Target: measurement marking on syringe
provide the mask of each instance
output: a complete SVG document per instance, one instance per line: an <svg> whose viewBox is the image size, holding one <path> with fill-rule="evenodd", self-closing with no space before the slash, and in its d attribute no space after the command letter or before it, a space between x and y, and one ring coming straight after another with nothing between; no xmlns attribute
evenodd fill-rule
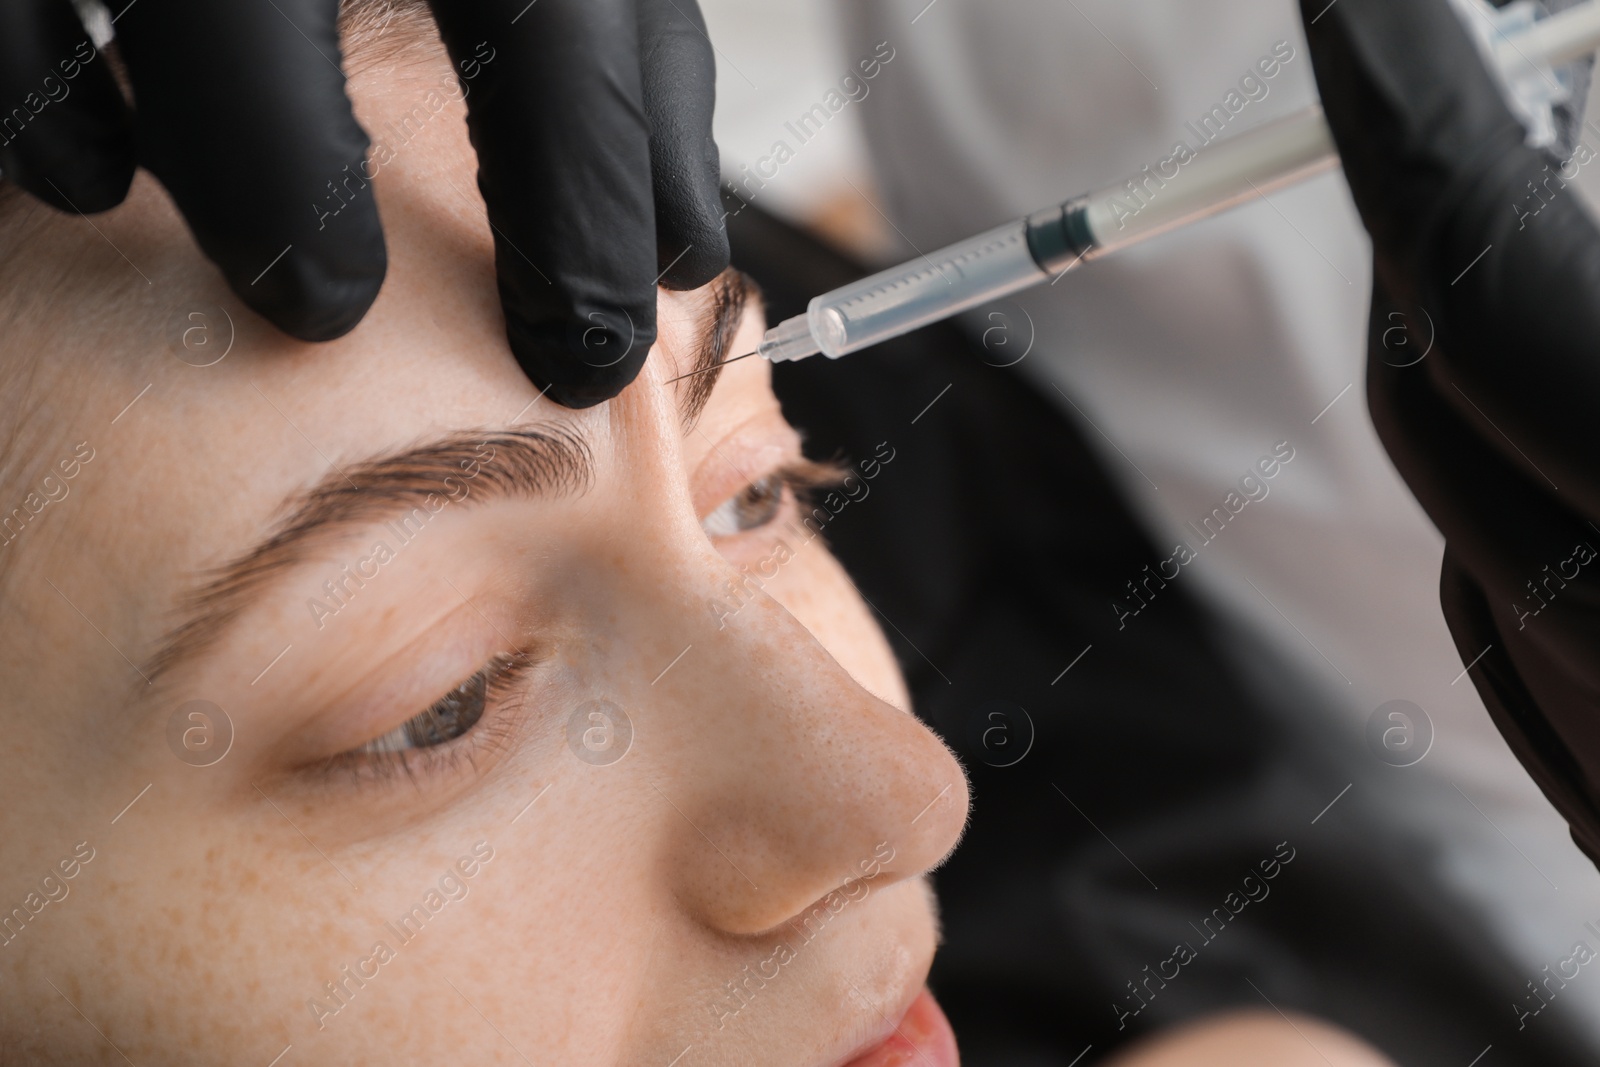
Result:
<svg viewBox="0 0 1600 1067"><path fill-rule="evenodd" d="M974 263L981 263L996 251L1003 249L1021 238L1011 238L990 243L978 249L968 251L937 264L930 262L929 267L890 278L874 288L833 305L843 314L850 315L852 310L864 304L870 306L876 301L904 290L925 286L936 276L948 285L955 285L945 271L952 270L959 277L966 277L966 272L963 268Z"/></svg>

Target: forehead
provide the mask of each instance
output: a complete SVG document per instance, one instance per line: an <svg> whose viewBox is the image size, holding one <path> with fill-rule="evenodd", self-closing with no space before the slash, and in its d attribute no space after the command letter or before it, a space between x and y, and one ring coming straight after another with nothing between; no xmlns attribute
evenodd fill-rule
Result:
<svg viewBox="0 0 1600 1067"><path fill-rule="evenodd" d="M349 91L364 126L381 132L425 102L431 119L382 165L370 188L355 191L376 198L385 227L390 266L379 301L353 334L316 347L296 343L267 329L222 285L215 269L202 260L159 186L142 172L126 206L94 220L61 220L54 229L75 230L72 255L54 255L51 233L32 243L37 266L71 260L84 280L58 285L61 309L35 338L51 347L72 349L60 363L95 363L97 372L86 399L99 389L118 409L136 394L146 407L166 396L173 414L160 439L192 444L199 434L218 459L247 426L258 438L244 449L260 457L268 440L326 442L329 433L366 453L430 430L471 425L504 425L528 405L528 383L506 350L494 276L493 247L475 180L476 160L465 134L463 100L437 90L455 77L437 41L409 45L398 61L358 68ZM687 354L677 338L706 304L706 294L663 294L660 318L661 343L649 362L676 366ZM221 348L229 355L216 366L195 366ZM565 410L544 404L543 416L565 420Z"/></svg>
<svg viewBox="0 0 1600 1067"><path fill-rule="evenodd" d="M100 376L111 363L128 378L104 381L109 390L149 385L150 361L160 353L197 363L190 342L230 334L230 364L182 383L200 394L249 382L230 373L244 355L304 382L336 389L359 377L363 388L404 375L406 360L453 349L456 386L438 397L476 417L494 417L462 394L470 377L520 385L521 378L506 361L493 274L493 248L476 185L476 159L465 133L463 86L434 34L387 15L422 5L384 3L345 5L360 26L372 12L384 13L382 39L375 45L371 29L345 36L353 51L348 90L359 119L371 135L377 176L369 188L358 173L345 174L329 195L375 197L384 223L390 261L383 297L355 334L325 346L297 346L262 330L196 252L185 227L158 186L142 172L126 206L88 221L29 207L14 236L26 237L26 247L0 264L11 310L32 300L45 306L32 320L32 345L6 345L21 361L27 349L67 350L57 367L95 361ZM663 324L688 312L664 307ZM337 212L323 224L338 227Z"/></svg>
<svg viewBox="0 0 1600 1067"><path fill-rule="evenodd" d="M45 574L88 574L83 562L95 560L93 582L120 607L107 607L130 622L164 613L188 574L259 539L284 500L357 458L393 451L463 428L504 427L519 418L554 423L603 440L626 403L573 412L542 399L508 353L495 282L492 243L474 178L475 163L459 113L434 123L377 176L372 188L384 220L391 267L372 313L347 337L322 345L303 345L276 333L244 309L198 252L158 184L141 172L127 205L93 220L53 220L68 241L42 245L41 263L71 254L76 268L38 325L36 346L54 348L60 379L45 390L50 422L63 428L64 456L77 441L87 441L97 457L78 478L74 506L55 516L51 536L24 547ZM661 294L658 344L647 361L640 386L668 398L686 383L663 390L659 383L689 369L689 335L711 300L706 292ZM432 74L413 72L388 78L368 73L353 84L353 95L368 127L433 87ZM61 588L76 601L88 594L69 577ZM738 388L748 401L764 390L765 367L757 367L761 389Z"/></svg>
<svg viewBox="0 0 1600 1067"><path fill-rule="evenodd" d="M394 197L379 189L391 255L388 278L371 312L351 334L334 342L309 346L284 337L243 309L204 263L192 264L176 299L128 306L114 357L97 340L66 357L104 368L75 391L75 404L55 404L77 428L68 438L90 440L123 474L98 494L101 505L142 515L144 525L161 525L144 508L155 499L168 508L214 514L219 500L242 512L253 502L275 502L349 463L467 428L493 428L536 419L604 439L619 410L615 403L576 413L542 398L506 348L486 225L425 190L403 189ZM659 382L690 369L692 342L712 300L699 291L660 297L659 338L643 377ZM161 195L142 175L132 204L100 225L116 240L133 215ZM227 356L209 366L196 365L222 350ZM188 236L180 230L171 239L184 246ZM185 246L173 255L198 256Z"/></svg>

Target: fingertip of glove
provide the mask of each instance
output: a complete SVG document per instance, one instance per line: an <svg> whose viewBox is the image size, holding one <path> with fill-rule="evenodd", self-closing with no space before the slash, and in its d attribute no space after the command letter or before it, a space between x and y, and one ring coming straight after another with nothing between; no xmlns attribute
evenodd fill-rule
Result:
<svg viewBox="0 0 1600 1067"><path fill-rule="evenodd" d="M667 289L680 291L694 289L709 283L730 265L731 254L726 231L719 226L712 234L705 235L688 246L687 251L674 252L670 245L662 244L658 257L663 263L663 270L657 283Z"/></svg>
<svg viewBox="0 0 1600 1067"><path fill-rule="evenodd" d="M656 192L658 284L670 290L688 290L707 284L730 265L730 247L725 221L727 216L717 175L715 148L712 144L710 163L697 171L692 168L679 174L699 176L700 182L684 180L675 185L659 182Z"/></svg>
<svg viewBox="0 0 1600 1067"><path fill-rule="evenodd" d="M631 322L625 334L607 324L578 320L563 324L528 323L508 316L507 337L514 357L533 383L548 397L566 408L585 409L614 398L635 380L655 339L654 324L636 329Z"/></svg>
<svg viewBox="0 0 1600 1067"><path fill-rule="evenodd" d="M231 287L248 306L289 336L308 342L330 341L346 335L358 325L377 298L386 273L386 252L380 244L370 262L353 271L348 264L329 265L312 251L290 247L254 274L238 269L226 271Z"/></svg>
<svg viewBox="0 0 1600 1067"><path fill-rule="evenodd" d="M120 155L73 154L42 165L16 153L0 152L0 176L13 182L41 201L62 212L72 214L93 214L109 210L121 204L127 197L135 172L132 154Z"/></svg>
<svg viewBox="0 0 1600 1067"><path fill-rule="evenodd" d="M597 390L586 385L577 385L551 382L540 386L544 396L569 409L580 410L592 407L614 398L621 391L621 387L614 390L604 389ZM539 379L530 375L535 384L539 384Z"/></svg>

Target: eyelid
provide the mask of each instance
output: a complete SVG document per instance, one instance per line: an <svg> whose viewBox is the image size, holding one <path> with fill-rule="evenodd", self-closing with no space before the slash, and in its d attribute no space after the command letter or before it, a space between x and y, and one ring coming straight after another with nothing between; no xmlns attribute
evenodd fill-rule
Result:
<svg viewBox="0 0 1600 1067"><path fill-rule="evenodd" d="M481 686L484 709L480 714L486 714L496 698L523 673L531 662L531 657L523 652L498 653L473 673L453 686L438 698L385 733L373 738L350 750L352 754L371 754L434 746L415 745L410 735L415 724L432 715L458 692ZM457 736L463 736L476 726L476 720ZM448 744L448 740L438 744Z"/></svg>
<svg viewBox="0 0 1600 1067"><path fill-rule="evenodd" d="M818 461L803 457L796 461L785 465L778 471L797 492L837 488L856 471L852 465L842 458Z"/></svg>
<svg viewBox="0 0 1600 1067"><path fill-rule="evenodd" d="M348 751L384 733L427 707L461 679L481 667L507 646L507 633L520 641L522 629L491 606L457 599L456 606L427 621L412 638L377 662L363 661L361 651L380 639L368 637L345 649L316 672L312 689L298 698L311 706L302 724L296 731L286 756L297 766L316 765L336 753ZM455 578L463 598L473 597L473 586ZM494 623L484 619L484 611L495 617ZM457 594L445 590L452 600Z"/></svg>
<svg viewBox="0 0 1600 1067"><path fill-rule="evenodd" d="M814 506L817 491L839 487L853 472L853 468L841 460L817 461L802 457L781 465L756 480L741 487L707 512L701 519L702 529L715 541L757 533L770 527L785 514L792 520ZM711 528L711 520L722 509L735 502L740 495L773 478L780 480L785 499L780 500L777 512L771 519L743 530L717 531Z"/></svg>
<svg viewBox="0 0 1600 1067"><path fill-rule="evenodd" d="M696 515L702 518L726 499L754 482L770 475L786 464L799 461L802 455L801 435L782 418L776 408L755 414L725 434L714 437L695 430L695 439L708 446L705 453L696 463L690 475L691 496Z"/></svg>
<svg viewBox="0 0 1600 1067"><path fill-rule="evenodd" d="M357 784L368 784L394 778L402 771L415 786L426 787L430 777L448 772L464 760L480 771L478 760L508 746L515 739L527 716L518 716L519 705L510 700L539 660L527 651L498 654L476 672L394 728L400 729L432 709L453 690L483 675L485 681L484 706L481 717L459 736L436 745L398 749L365 751L365 745L389 736L394 729L359 746L327 758L317 769L326 776L348 775Z"/></svg>
<svg viewBox="0 0 1600 1067"><path fill-rule="evenodd" d="M799 499L804 500L817 491L838 488L855 470L845 459L817 460L790 452L783 452L756 467L744 467L728 479L719 480L719 484L730 482L714 499L696 500L698 517L703 522L716 510L741 493L774 476L780 477ZM708 494L696 493L697 499Z"/></svg>

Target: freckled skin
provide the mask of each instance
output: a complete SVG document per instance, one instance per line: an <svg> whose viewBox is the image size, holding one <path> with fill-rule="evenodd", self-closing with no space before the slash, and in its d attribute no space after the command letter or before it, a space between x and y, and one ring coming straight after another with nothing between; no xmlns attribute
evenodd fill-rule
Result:
<svg viewBox="0 0 1600 1067"><path fill-rule="evenodd" d="M953 846L967 812L964 775L947 750L906 712L907 696L881 633L820 541L804 547L722 631L706 606L741 564L771 554L776 530L709 541L698 520L746 484L710 462L717 448L761 478L796 451L758 359L731 365L686 439L668 379L688 368L688 328L706 293L661 293L662 336L638 381L614 402L576 413L539 400L523 419L581 432L596 459L596 484L583 498L448 508L319 630L304 603L383 532L353 534L275 588L190 669L153 691L129 667L150 654L184 587L270 529L281 501L347 463L461 428L500 427L537 396L505 350L486 225L457 103L451 121L430 123L374 182L389 241L390 276L370 317L346 339L313 348L274 335L240 308L196 252L158 185L141 173L127 204L94 222L153 282L76 219L50 218L28 255L71 261L74 282L6 339L6 361L49 350L42 388L61 434L94 441L97 456L11 559L0 654L9 743L0 755L0 905L15 905L85 839L97 854L0 954L0 1063L266 1064L292 1043L283 1064L497 1063L666 1064L692 1042L694 1063L828 1064L876 1031L919 987L935 946L931 904L919 876ZM454 642L488 654L525 639L552 653L499 720L505 738L449 769L365 784L307 769L302 747L383 684L409 686L375 736L406 721L482 664L418 666ZM894 848L865 898L844 908L746 1008L719 1027L711 1005L784 936L784 925L855 875L882 842ZM367 129L383 129L438 83L448 61L427 51L403 65L354 77L350 89ZM622 704L634 724L633 749L608 767L581 763L566 746L568 712L592 695ZM167 716L189 698L223 706L236 731L229 755L210 768L184 765L166 745ZM227 360L203 370L171 358L169 327L185 305L226 305L239 332ZM493 852L454 899L439 887L481 841ZM442 903L407 944L389 926L433 892ZM307 1004L342 979L348 1003L319 1019ZM734 346L752 346L763 324L752 306ZM354 980L381 940L394 957ZM152 388L113 426L110 420L148 383ZM912 823L944 785L948 796Z"/></svg>
<svg viewBox="0 0 1600 1067"><path fill-rule="evenodd" d="M457 102L382 167L374 185L389 242L390 274L373 312L348 338L318 347L286 341L243 310L196 251L160 188L142 172L126 204L87 227L62 215L41 215L26 247L0 270L26 268L7 294L30 303L0 338L0 369L28 413L15 463L52 462L89 439L97 456L0 563L0 674L8 743L0 753L0 920L83 842L94 849L55 900L0 943L0 1064L335 1064L667 1064L693 1045L692 1064L828 1065L875 1036L923 982L935 945L934 904L922 874L954 846L967 812L961 767L916 719L883 635L820 539L800 544L792 512L775 527L708 541L699 518L798 454L759 359L729 365L694 429L683 435L670 378L688 369L688 330L706 292L660 294L661 337L637 382L613 402L577 413L540 401L505 349L488 232ZM526 408L525 421L581 433L596 459L596 484L583 498L448 508L321 628L305 602L371 547L376 530L332 543L241 617L207 657L156 689L137 674L187 586L270 529L282 501L348 463L459 429L500 428ZM314 765L401 725L499 653L525 642L546 658L473 733L495 735L452 765L362 784ZM1156 1043L1147 1063L1268 1063L1299 1033L1273 1019L1250 1018ZM403 119L450 69L439 51L424 50L352 77L349 91L369 131ZM190 698L221 705L235 729L228 755L209 768L179 762L165 739L168 715ZM633 724L633 748L609 766L581 762L567 745L568 714L594 696L622 705ZM238 333L225 361L198 369L170 355L191 308L227 307ZM771 558L781 538L794 553L722 627L709 605L743 567ZM331 750L324 741L380 690L382 725ZM731 1014L729 990L782 946L793 955ZM1325 1027L1330 1063L1378 1063ZM750 309L731 350L754 347L763 316ZM421 907L422 928L399 937L396 924Z"/></svg>

